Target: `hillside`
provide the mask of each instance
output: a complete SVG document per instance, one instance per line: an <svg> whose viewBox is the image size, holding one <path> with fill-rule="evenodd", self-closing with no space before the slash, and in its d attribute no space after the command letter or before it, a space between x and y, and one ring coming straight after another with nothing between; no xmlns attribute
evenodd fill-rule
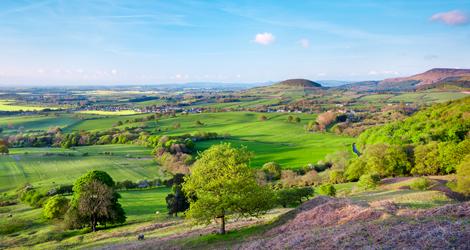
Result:
<svg viewBox="0 0 470 250"><path fill-rule="evenodd" d="M464 140L470 129L470 96L462 99L441 104L437 104L421 111L402 121L392 123L382 126L369 129L360 135L358 141L358 145L363 146L367 144L384 143L404 145L402 144L420 144L427 143L431 141L449 141L458 142Z"/></svg>
<svg viewBox="0 0 470 250"><path fill-rule="evenodd" d="M289 79L277 83L272 86L276 86L290 88L316 88L321 87L321 84L305 79Z"/></svg>
<svg viewBox="0 0 470 250"><path fill-rule="evenodd" d="M268 86L258 87L247 90L243 94L262 96L275 97L281 97L291 99L296 99L302 97L311 93L314 94L323 93L324 89L321 84L310 80L304 79L288 79Z"/></svg>
<svg viewBox="0 0 470 250"><path fill-rule="evenodd" d="M116 244L107 246L103 249L243 249L342 249L346 248L361 249L372 244L378 248L391 249L425 248L436 249L460 249L465 247L470 238L470 202L457 202L444 192L446 180L436 177L430 177L435 184L428 190L411 190L409 186L415 178L392 178L383 180L378 188L370 191L354 193L346 197L338 198L318 196L295 208L271 213L259 219L235 219L229 223L232 232L225 236L213 234L215 227L214 223L207 228L176 229L174 224L162 224L157 227L141 230L150 237L144 241L126 240L118 233L113 233L121 240ZM167 231L176 231L176 233L168 235ZM93 240L89 235L85 241Z"/></svg>
<svg viewBox="0 0 470 250"><path fill-rule="evenodd" d="M380 81L378 85L378 89L388 89L392 88L409 89L418 88L429 85L436 84L440 82L452 79L457 79L466 76L470 76L470 69L462 69L440 68L435 68L422 73L407 77L391 78Z"/></svg>

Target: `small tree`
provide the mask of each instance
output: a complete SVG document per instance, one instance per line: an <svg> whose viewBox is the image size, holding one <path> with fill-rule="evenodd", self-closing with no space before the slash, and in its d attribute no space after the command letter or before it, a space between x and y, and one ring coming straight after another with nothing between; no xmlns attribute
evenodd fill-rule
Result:
<svg viewBox="0 0 470 250"><path fill-rule="evenodd" d="M190 199L190 208L187 212L187 217L194 219L199 223L209 224L212 219L220 220L220 233L225 235L225 221L226 215L233 214L237 214L240 216L258 216L264 213L273 206L273 196L271 190L258 184L253 171L248 165L251 154L244 148L233 148L230 144L224 143L223 144L215 145L202 153L192 168L191 175L185 178L183 189Z"/></svg>
<svg viewBox="0 0 470 250"><path fill-rule="evenodd" d="M7 155L9 154L9 150L7 146L8 145L0 145L0 153L3 155L7 154Z"/></svg>
<svg viewBox="0 0 470 250"><path fill-rule="evenodd" d="M184 175L179 174L174 177L172 183L173 184L172 189L173 193L168 194L166 198L166 201L168 210L168 214L178 216L178 212L182 212L186 211L189 207L189 203L187 198L186 197L186 196L182 190L182 183L184 182L183 177Z"/></svg>
<svg viewBox="0 0 470 250"><path fill-rule="evenodd" d="M365 174L360 177L358 182L357 185L359 187L366 190L369 189L375 188L378 184L380 180L380 177L376 174Z"/></svg>
<svg viewBox="0 0 470 250"><path fill-rule="evenodd" d="M44 208L43 213L45 218L49 219L53 219L62 218L67 211L67 210L69 206L69 201L68 199L64 197L59 195L55 195L47 200L44 206Z"/></svg>
<svg viewBox="0 0 470 250"><path fill-rule="evenodd" d="M335 187L331 184L326 184L322 185L317 188L316 189L319 195L335 196L336 195L336 191Z"/></svg>
<svg viewBox="0 0 470 250"><path fill-rule="evenodd" d="M294 117L291 115L289 115L287 119L287 120L289 123L293 121Z"/></svg>
<svg viewBox="0 0 470 250"><path fill-rule="evenodd" d="M267 180L270 181L276 180L280 179L281 175L281 169L280 165L274 162L268 162L263 165L262 169L264 172Z"/></svg>

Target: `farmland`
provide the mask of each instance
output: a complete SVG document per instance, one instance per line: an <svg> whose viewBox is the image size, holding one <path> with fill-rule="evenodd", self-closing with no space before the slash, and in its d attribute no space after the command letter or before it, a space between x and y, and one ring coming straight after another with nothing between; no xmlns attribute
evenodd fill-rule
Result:
<svg viewBox="0 0 470 250"><path fill-rule="evenodd" d="M34 186L46 188L56 185L63 184L72 184L79 176L88 171L94 169L107 171L117 180L127 180L137 181L145 179L151 179L163 176L156 164L151 157L150 150L141 146L123 145L107 145L105 146L93 146L76 148L75 150L56 148L30 148L12 149L10 155L6 156L0 156L0 190L3 192L15 189L27 183L33 184ZM103 155L102 152L112 152L114 155Z"/></svg>
<svg viewBox="0 0 470 250"><path fill-rule="evenodd" d="M0 111L34 111L43 110L47 107L34 106L22 105L15 104L15 102L10 100L0 100Z"/></svg>

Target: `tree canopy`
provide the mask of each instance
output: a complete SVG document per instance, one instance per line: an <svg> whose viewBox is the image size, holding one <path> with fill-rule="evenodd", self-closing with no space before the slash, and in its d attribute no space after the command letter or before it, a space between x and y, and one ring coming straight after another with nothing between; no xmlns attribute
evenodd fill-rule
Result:
<svg viewBox="0 0 470 250"><path fill-rule="evenodd" d="M274 201L274 197L270 189L259 185L256 180L255 175L248 165L251 155L245 148L233 148L230 144L222 143L223 144L214 145L199 155L197 160L192 168L191 175L187 177L182 189L190 198L190 208L187 212L188 218L194 219L196 222L208 224L214 219L220 219L220 233L225 234L225 215L235 214L239 216L257 216L262 214L272 207Z"/></svg>
<svg viewBox="0 0 470 250"><path fill-rule="evenodd" d="M105 225L108 223L124 223L126 218L125 213L118 201L120 195L115 190L115 184L113 180L106 172L102 171L92 170L75 181L73 188L74 194L70 203L70 207L66 215L66 224L71 228L80 228L88 225L95 231L98 224Z"/></svg>

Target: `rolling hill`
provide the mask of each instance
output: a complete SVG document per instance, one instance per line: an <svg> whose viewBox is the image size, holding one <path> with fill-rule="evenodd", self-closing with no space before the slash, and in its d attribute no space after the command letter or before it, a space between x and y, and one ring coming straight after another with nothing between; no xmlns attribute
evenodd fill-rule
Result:
<svg viewBox="0 0 470 250"><path fill-rule="evenodd" d="M301 97L310 93L318 93L323 91L324 89L321 84L310 80L304 79L288 79L268 86L258 87L250 89L244 92L244 94L253 95L269 96L273 97L296 98Z"/></svg>
<svg viewBox="0 0 470 250"><path fill-rule="evenodd" d="M380 81L377 86L380 89L406 89L423 88L427 86L435 86L446 82L449 84L451 84L462 79L468 79L470 76L470 69L463 69L441 68L435 68L422 73L407 77L391 78Z"/></svg>

